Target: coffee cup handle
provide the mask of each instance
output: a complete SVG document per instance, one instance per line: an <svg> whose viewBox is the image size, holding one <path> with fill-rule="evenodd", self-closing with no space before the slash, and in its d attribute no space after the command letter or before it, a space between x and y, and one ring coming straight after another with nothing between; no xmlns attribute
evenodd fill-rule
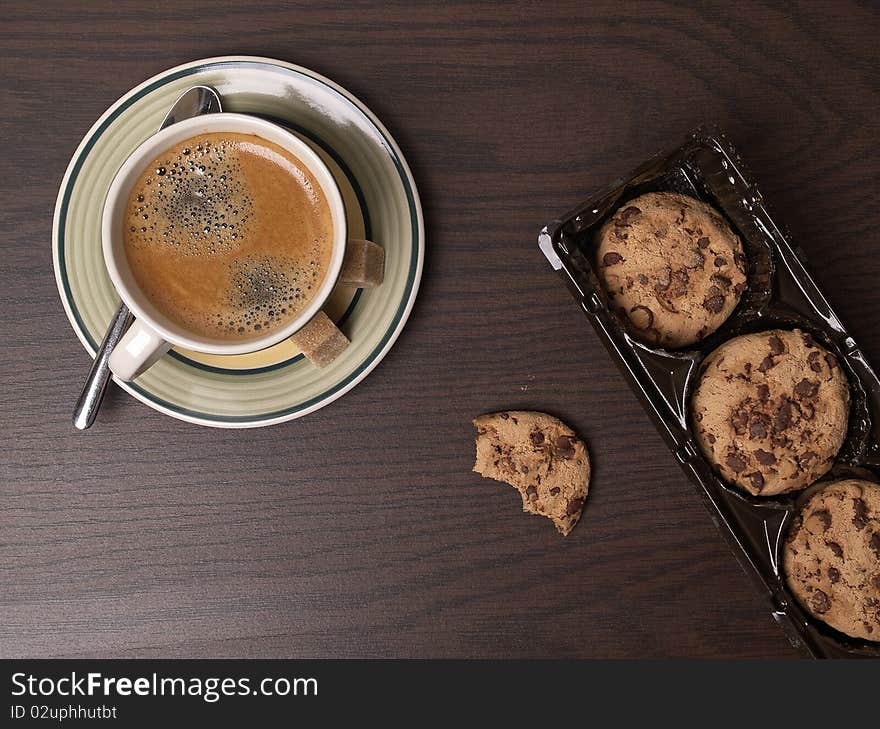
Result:
<svg viewBox="0 0 880 729"><path fill-rule="evenodd" d="M348 338L333 322L324 311L320 311L306 325L292 336L293 341L316 367L322 368L330 364L342 353L349 343ZM371 241L360 239L352 239L347 242L344 260L338 280L339 284L373 289L382 283L384 276L385 251L382 247Z"/></svg>
<svg viewBox="0 0 880 729"><path fill-rule="evenodd" d="M131 381L145 371L163 356L170 349L171 344L165 340L154 330L140 320L135 320L124 336L114 348L109 358L108 365L113 374L124 381Z"/></svg>

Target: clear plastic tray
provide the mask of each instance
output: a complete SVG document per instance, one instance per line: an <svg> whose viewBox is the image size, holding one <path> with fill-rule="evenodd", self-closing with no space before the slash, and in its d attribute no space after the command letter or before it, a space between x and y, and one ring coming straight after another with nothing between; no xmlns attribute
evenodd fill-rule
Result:
<svg viewBox="0 0 880 729"><path fill-rule="evenodd" d="M713 519L744 568L766 596L773 615L793 645L807 655L819 658L880 657L880 643L852 639L806 613L789 591L782 573L781 552L785 533L804 498L829 479L852 476L878 481L880 470L880 440L874 425L880 421L880 380L803 265L803 256L772 218L755 183L730 142L717 130L700 128L678 149L650 160L633 173L543 228L538 239L541 251L558 271L638 396L677 459L704 498ZM776 497L754 497L724 482L701 453L689 423L689 402L703 358L727 339L747 332L796 327L808 332L837 356L850 381L852 400L847 438L831 471L820 483L803 492ZM593 267L594 236L607 218L622 204L648 191L674 191L700 198L722 213L743 242L748 262L748 287L731 317L713 334L692 347L670 351L647 346L628 334L624 324L611 312Z"/></svg>

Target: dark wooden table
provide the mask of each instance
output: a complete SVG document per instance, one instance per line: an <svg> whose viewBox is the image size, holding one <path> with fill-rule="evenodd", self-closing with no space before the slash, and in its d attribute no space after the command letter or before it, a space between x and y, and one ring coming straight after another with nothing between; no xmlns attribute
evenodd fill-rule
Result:
<svg viewBox="0 0 880 729"><path fill-rule="evenodd" d="M738 3L647 2L412 3L213 3L74 2L40 3L6 1L0 31L0 295L2 302L0 481L0 656L568 657L795 656L648 418L534 243L539 226L705 121L719 122L749 162L771 204L807 253L819 281L870 357L880 364L877 140L880 134L879 12L870 2ZM113 389L94 429L75 432L69 414L89 362L63 314L53 279L50 239L52 211L61 175L80 137L110 103L146 77L186 60L234 52L273 56L317 69L361 97L393 132L413 167L425 209L428 255L421 292L408 326L388 358L350 395L303 420L253 431L216 431L168 419ZM591 492L581 525L565 540L544 520L522 514L514 490L473 475L472 416L499 408L541 408L565 418L589 439L595 467Z"/></svg>

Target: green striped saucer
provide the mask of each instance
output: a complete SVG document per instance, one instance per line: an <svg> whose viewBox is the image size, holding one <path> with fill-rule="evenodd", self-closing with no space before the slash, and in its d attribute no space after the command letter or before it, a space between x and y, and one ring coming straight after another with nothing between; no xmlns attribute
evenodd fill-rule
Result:
<svg viewBox="0 0 880 729"><path fill-rule="evenodd" d="M82 140L69 164L58 195L53 228L53 263L61 299L74 331L92 357L119 303L102 260L100 226L104 196L117 169L139 143L155 132L173 102L188 87L201 84L214 87L220 93L225 110L259 115L289 128L306 140L328 163L343 192L351 237L367 237L385 247L386 255L385 280L381 287L369 291L337 288L326 309L352 342L342 355L324 370L315 368L287 341L257 353L238 356L214 356L174 349L132 383L116 383L151 408L179 419L207 426L233 428L266 426L301 417L341 397L374 369L398 338L416 298L424 257L424 227L419 198L410 170L398 147L383 125L357 98L328 79L299 66L268 58L232 56L199 60L167 70L131 90L102 115Z"/></svg>

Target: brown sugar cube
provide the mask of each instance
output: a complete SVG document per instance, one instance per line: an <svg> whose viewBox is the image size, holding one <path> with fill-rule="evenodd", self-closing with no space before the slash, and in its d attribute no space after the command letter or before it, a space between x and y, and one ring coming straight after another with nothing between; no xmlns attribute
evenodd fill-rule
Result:
<svg viewBox="0 0 880 729"><path fill-rule="evenodd" d="M345 255L339 279L339 283L364 287L377 287L383 282L384 274L385 252L383 248L374 242L358 239L352 239L347 242Z"/></svg>
<svg viewBox="0 0 880 729"><path fill-rule="evenodd" d="M320 311L307 325L294 334L291 338L294 343L316 367L321 368L333 362L349 344L349 340L323 311Z"/></svg>

